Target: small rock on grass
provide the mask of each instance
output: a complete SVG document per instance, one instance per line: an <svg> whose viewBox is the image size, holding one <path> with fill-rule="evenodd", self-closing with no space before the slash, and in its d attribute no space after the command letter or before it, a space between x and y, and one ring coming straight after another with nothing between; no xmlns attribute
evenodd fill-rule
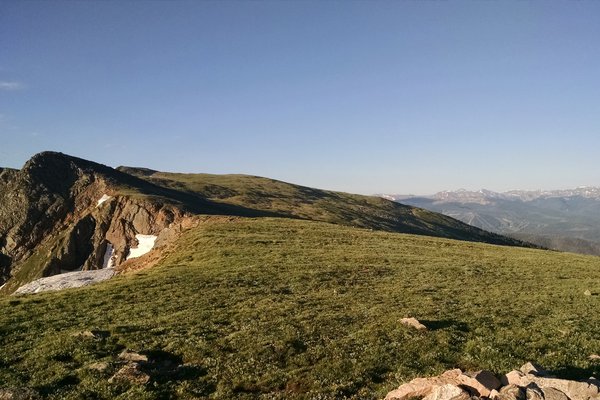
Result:
<svg viewBox="0 0 600 400"><path fill-rule="evenodd" d="M137 362L148 362L148 357L144 355L125 349L119 354L119 358L126 361Z"/></svg>
<svg viewBox="0 0 600 400"><path fill-rule="evenodd" d="M0 388L0 400L37 400L41 398L37 392L30 388L23 387L25 388Z"/></svg>
<svg viewBox="0 0 600 400"><path fill-rule="evenodd" d="M96 371L101 372L103 372L107 370L109 366L110 365L106 362L96 362L86 366L87 369Z"/></svg>
<svg viewBox="0 0 600 400"><path fill-rule="evenodd" d="M109 333L105 331L93 330L87 330L85 331L77 332L72 334L72 336L81 338L85 338L94 339L98 340L107 338L109 335Z"/></svg>
<svg viewBox="0 0 600 400"><path fill-rule="evenodd" d="M412 317L408 318L402 318L399 322L405 325L410 326L418 330L425 330L427 329L425 325L421 324L416 318Z"/></svg>
<svg viewBox="0 0 600 400"><path fill-rule="evenodd" d="M109 383L114 383L123 382L127 383L140 385L144 385L150 381L150 376L142 371L141 370L139 364L135 363L130 363L123 367L108 380Z"/></svg>

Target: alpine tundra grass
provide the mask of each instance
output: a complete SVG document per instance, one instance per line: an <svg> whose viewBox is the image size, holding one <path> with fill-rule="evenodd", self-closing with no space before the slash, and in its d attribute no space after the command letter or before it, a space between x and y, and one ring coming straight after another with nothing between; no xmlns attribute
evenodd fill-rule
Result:
<svg viewBox="0 0 600 400"><path fill-rule="evenodd" d="M532 360L564 377L587 377L600 371L600 366L587 356L600 352L600 282L600 258L513 247L506 247L395 233L380 232L316 222L278 218L243 218L211 217L185 233L157 266L86 288L0 299L0 387L30 387L49 399L162 399L167 398L376 399L414 376L436 374L453 367L504 372ZM108 380L120 368L118 354L127 348L159 361L147 372L152 380L144 385ZM417 331L399 323L400 318L414 316L427 326L428 331Z"/></svg>

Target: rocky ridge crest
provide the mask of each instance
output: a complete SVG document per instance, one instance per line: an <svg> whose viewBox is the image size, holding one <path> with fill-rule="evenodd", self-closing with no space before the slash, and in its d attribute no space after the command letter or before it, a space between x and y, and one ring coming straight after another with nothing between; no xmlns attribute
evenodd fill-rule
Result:
<svg viewBox="0 0 600 400"><path fill-rule="evenodd" d="M100 164L54 152L45 152L37 155L27 162L21 170L3 169L0 173L0 266L0 283L5 294L14 291L21 285L37 278L50 276L66 272L96 270L109 267L118 267L125 262L130 251L138 245L137 234L156 236L155 246L159 247L171 238L174 232L182 229L182 222L191 215L183 204L164 190L139 179Z"/></svg>

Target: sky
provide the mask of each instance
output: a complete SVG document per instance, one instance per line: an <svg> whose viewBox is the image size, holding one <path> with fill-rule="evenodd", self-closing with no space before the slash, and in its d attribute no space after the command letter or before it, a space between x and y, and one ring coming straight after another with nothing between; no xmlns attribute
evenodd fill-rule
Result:
<svg viewBox="0 0 600 400"><path fill-rule="evenodd" d="M380 193L425 194L461 188L473 190L551 189L600 184L600 1L587 0L553 1L472 1L428 0L366 1L40 1L0 0L0 166L18 168L37 151L55 150L116 167L120 165L142 166L165 171L252 174L315 187L367 194Z"/></svg>

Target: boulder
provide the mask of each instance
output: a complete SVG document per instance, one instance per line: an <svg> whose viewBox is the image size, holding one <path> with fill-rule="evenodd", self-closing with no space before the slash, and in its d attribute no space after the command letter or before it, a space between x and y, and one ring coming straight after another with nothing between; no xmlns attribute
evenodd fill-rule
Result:
<svg viewBox="0 0 600 400"><path fill-rule="evenodd" d="M600 393L598 386L592 382L582 382L553 378L539 377L528 375L523 378L527 383L522 386L527 386L533 383L543 390L547 388L553 388L562 392L571 400L587 400L594 397L598 397Z"/></svg>
<svg viewBox="0 0 600 400"><path fill-rule="evenodd" d="M445 383L456 385L466 389L472 395L485 397L489 396L491 391L500 387L500 384L496 377L489 371L479 371L471 374L471 376L464 373L459 369L453 369L443 373L440 377Z"/></svg>
<svg viewBox="0 0 600 400"><path fill-rule="evenodd" d="M500 380L491 372L486 370L482 370L471 373L467 373L466 375L473 379L478 383L472 382L465 382L466 385L475 388L482 395L489 397L491 397L491 392L500 388L501 384Z"/></svg>
<svg viewBox="0 0 600 400"><path fill-rule="evenodd" d="M543 394L544 399L547 400L569 400L569 399L566 394L559 390L554 388L549 387L547 388L542 388L541 390Z"/></svg>
<svg viewBox="0 0 600 400"><path fill-rule="evenodd" d="M467 400L470 398L469 394L459 387L455 385L450 384L446 384L441 386L436 387L430 394L426 396L423 400Z"/></svg>
<svg viewBox="0 0 600 400"><path fill-rule="evenodd" d="M506 374L501 377L501 384L504 386L515 385L520 386L524 386L522 383L522 378L526 375L521 372L521 371L514 370Z"/></svg>
<svg viewBox="0 0 600 400"><path fill-rule="evenodd" d="M587 400L600 394L599 385L592 381L583 382L554 378L545 376L546 372L537 368L537 375L529 373L524 375L521 371L512 371L502 377L502 383L505 385L516 385L522 387L538 387L542 389L551 388L556 389L562 392L571 400ZM521 368L526 370L529 368Z"/></svg>
<svg viewBox="0 0 600 400"><path fill-rule="evenodd" d="M403 400L416 397L424 397L432 393L435 388L444 384L444 382L437 377L432 377L430 378L418 378L414 379L408 383L402 385L396 389L388 393L385 398L387 400Z"/></svg>

